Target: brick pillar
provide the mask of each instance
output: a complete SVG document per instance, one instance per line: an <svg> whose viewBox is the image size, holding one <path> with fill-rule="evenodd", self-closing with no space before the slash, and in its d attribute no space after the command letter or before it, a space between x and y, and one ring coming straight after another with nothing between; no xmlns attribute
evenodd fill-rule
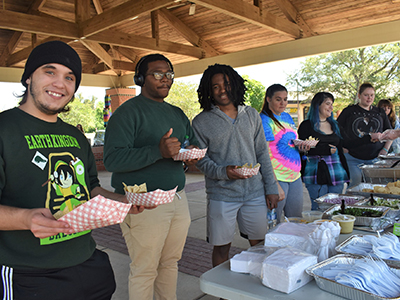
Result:
<svg viewBox="0 0 400 300"><path fill-rule="evenodd" d="M106 170L104 166L103 159L103 146L95 146L91 148L95 158L96 166L97 171L102 171Z"/></svg>
<svg viewBox="0 0 400 300"><path fill-rule="evenodd" d="M136 96L136 89L134 88L112 88L106 90L106 95L109 95L111 98L111 107L113 113L122 103L123 103L129 99Z"/></svg>

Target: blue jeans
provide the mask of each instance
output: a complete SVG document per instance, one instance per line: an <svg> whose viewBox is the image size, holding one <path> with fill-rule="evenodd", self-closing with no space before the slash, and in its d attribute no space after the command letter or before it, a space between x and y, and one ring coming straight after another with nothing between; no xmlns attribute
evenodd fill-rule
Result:
<svg viewBox="0 0 400 300"><path fill-rule="evenodd" d="M311 205L312 203L311 209L314 210L318 210L319 208L318 204L314 200L318 198L329 193L334 193L341 194L343 190L344 184L340 184L335 186L326 185L310 184L306 184L306 187L309 193L311 200Z"/></svg>
<svg viewBox="0 0 400 300"><path fill-rule="evenodd" d="M362 173L358 165L362 164L366 164L369 165L374 163L377 159L366 160L358 159L352 156L348 153L343 154L345 155L349 169L350 175L350 179L349 188L359 185L362 181Z"/></svg>
<svg viewBox="0 0 400 300"><path fill-rule="evenodd" d="M288 182L278 181L283 190L285 194L285 198L281 201L279 201L276 209L277 217L277 222L279 223L281 219L282 212L283 210L286 217L302 217L303 199L303 187L301 177L293 182Z"/></svg>

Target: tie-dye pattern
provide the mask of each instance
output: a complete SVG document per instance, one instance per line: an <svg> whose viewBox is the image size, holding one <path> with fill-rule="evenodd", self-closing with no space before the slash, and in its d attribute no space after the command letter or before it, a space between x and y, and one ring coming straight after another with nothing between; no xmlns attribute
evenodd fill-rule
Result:
<svg viewBox="0 0 400 300"><path fill-rule="evenodd" d="M297 180L300 176L301 162L299 153L292 140L297 138L297 133L295 129L295 125L289 113L283 112L280 116L274 115L275 117L284 127L283 129L276 125L272 119L266 115L262 113L261 114L266 139L269 143L269 152L273 168L278 181L291 182Z"/></svg>

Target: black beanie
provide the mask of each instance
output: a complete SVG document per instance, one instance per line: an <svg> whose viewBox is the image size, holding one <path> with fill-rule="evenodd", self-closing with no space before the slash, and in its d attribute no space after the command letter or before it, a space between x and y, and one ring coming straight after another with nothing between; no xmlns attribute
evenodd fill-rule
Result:
<svg viewBox="0 0 400 300"><path fill-rule="evenodd" d="M67 44L61 41L50 41L39 45L33 49L28 58L25 65L25 69L21 79L21 83L27 88L27 84L26 81L36 69L46 64L51 63L56 63L61 64L71 69L74 74L76 78L76 84L75 91L77 90L80 84L82 71L82 67L81 60L79 56L75 50Z"/></svg>

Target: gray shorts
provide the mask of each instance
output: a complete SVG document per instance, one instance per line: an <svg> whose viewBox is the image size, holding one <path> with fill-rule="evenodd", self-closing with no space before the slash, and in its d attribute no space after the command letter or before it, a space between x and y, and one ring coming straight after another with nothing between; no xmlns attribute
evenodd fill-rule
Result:
<svg viewBox="0 0 400 300"><path fill-rule="evenodd" d="M265 195L257 198L243 202L228 202L224 201L208 200L207 207L207 239L210 244L218 246L225 245L231 243L235 234L236 220L238 223L240 234L250 240L263 240L267 231L267 208L265 200Z"/></svg>

